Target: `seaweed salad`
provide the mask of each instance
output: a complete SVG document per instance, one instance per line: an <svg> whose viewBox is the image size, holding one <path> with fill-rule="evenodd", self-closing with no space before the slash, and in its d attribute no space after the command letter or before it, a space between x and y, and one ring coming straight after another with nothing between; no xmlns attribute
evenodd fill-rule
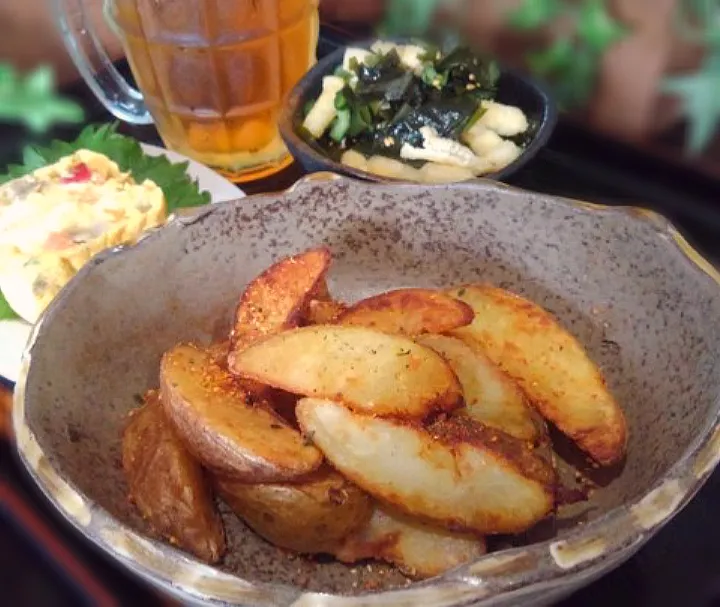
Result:
<svg viewBox="0 0 720 607"><path fill-rule="evenodd" d="M324 78L320 95L305 106L301 135L323 153L353 168L388 177L412 181L439 182L461 181L497 171L511 163L519 156L532 131L529 121L520 108L495 102L500 71L495 62L481 58L465 45L446 49L424 43L399 44L377 40L370 49L347 48L342 63L333 74Z"/></svg>

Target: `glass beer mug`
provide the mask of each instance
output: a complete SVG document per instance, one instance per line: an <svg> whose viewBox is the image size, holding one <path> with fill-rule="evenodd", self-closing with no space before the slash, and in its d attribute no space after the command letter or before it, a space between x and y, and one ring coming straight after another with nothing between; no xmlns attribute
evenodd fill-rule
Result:
<svg viewBox="0 0 720 607"><path fill-rule="evenodd" d="M84 79L108 110L120 119L135 124L154 123L166 146L215 169L235 181L246 181L272 174L290 163L291 159L278 133L277 120L284 97L314 62L318 37L318 0L104 0L105 17L113 30L120 36L139 90L127 83L112 64L86 18L85 6L101 0L50 0L67 48Z"/></svg>

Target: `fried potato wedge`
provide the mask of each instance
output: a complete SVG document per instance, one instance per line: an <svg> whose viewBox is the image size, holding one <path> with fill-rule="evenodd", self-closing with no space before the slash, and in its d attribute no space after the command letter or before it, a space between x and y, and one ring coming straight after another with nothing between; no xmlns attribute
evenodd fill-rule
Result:
<svg viewBox="0 0 720 607"><path fill-rule="evenodd" d="M241 378L254 380L295 394L341 400L356 410L379 415L392 415L422 419L435 412L452 410L462 404L461 386L448 364L436 353L403 336L390 335L368 328L320 325L291 330L270 337L239 352L231 362L231 371Z"/></svg>
<svg viewBox="0 0 720 607"><path fill-rule="evenodd" d="M498 429L519 439L535 442L542 436L542 425L535 412L529 406L523 393L515 382L487 357L480 346L471 339L466 343L459 338L437 335L423 335L416 338L417 342L436 351L446 359L459 379L464 392L465 407L458 410L458 414L465 414L489 427Z"/></svg>
<svg viewBox="0 0 720 607"><path fill-rule="evenodd" d="M310 297L320 289L331 262L331 252L324 247L280 260L261 274L250 283L243 294L236 309L234 326L231 336L231 351L230 356L258 340L272 333L298 326Z"/></svg>
<svg viewBox="0 0 720 607"><path fill-rule="evenodd" d="M216 563L226 551L225 533L210 488L199 463L193 458L178 438L165 416L157 392L149 392L144 406L132 412L123 434L122 443L122 463L129 490L129 497L156 533L180 548L209 563Z"/></svg>
<svg viewBox="0 0 720 607"><path fill-rule="evenodd" d="M429 333L442 333L471 324L474 314L469 306L441 292L429 289L407 288L387 292L363 300L353 305L338 318L338 324L373 328L383 332L413 336Z"/></svg>
<svg viewBox="0 0 720 607"><path fill-rule="evenodd" d="M255 402L232 375L213 362L212 354L189 345L178 345L162 357L160 377L162 400L165 411L180 437L194 456L205 466L215 472L246 482L280 482L298 478L319 468L323 461L322 454L313 446L306 444L302 436L264 402Z"/></svg>
<svg viewBox="0 0 720 607"><path fill-rule="evenodd" d="M486 544L484 539L473 534L449 531L440 527L429 525L388 508L378 504L374 509L371 519L357 532L349 536L333 554L342 562L351 563L367 559L383 560L395 565L405 574L416 579L424 579L439 575L455 567L483 556L486 552Z"/></svg>
<svg viewBox="0 0 720 607"><path fill-rule="evenodd" d="M451 295L469 304L475 310L475 320L467 327L456 330L455 335L476 340L484 349L487 355L518 383L540 414L554 424L597 462L603 465L613 465L624 457L627 443L627 426L623 412L608 389L599 368L590 359L578 341L572 336L547 312L535 304L509 292L490 286L479 285L462 287L451 291Z"/></svg>
<svg viewBox="0 0 720 607"><path fill-rule="evenodd" d="M525 443L464 417L453 418L434 424L427 430L412 423L355 413L337 402L304 398L297 405L296 412L300 426L337 470L370 494L410 515L434 522L449 529L472 531L481 534L523 532L553 510L556 476L552 467Z"/></svg>
<svg viewBox="0 0 720 607"><path fill-rule="evenodd" d="M322 279L314 290L307 304L302 323L304 325L333 324L337 319L348 307L341 302L334 300L329 290L326 280Z"/></svg>
<svg viewBox="0 0 720 607"><path fill-rule="evenodd" d="M366 525L371 516L373 499L327 465L300 482L277 484L243 484L222 479L215 479L218 493L234 512L262 537L277 546L303 554L332 553L348 535L353 534Z"/></svg>
<svg viewBox="0 0 720 607"><path fill-rule="evenodd" d="M331 300L327 300L311 299L308 305L306 316L306 324L313 325L334 324L348 307L343 303Z"/></svg>

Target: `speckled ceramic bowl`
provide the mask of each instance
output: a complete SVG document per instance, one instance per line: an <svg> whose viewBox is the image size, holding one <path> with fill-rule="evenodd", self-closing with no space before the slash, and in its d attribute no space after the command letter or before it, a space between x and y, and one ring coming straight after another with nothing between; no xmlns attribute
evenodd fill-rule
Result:
<svg viewBox="0 0 720 607"><path fill-rule="evenodd" d="M317 145L309 142L298 134L303 120L302 111L308 101L317 99L321 91L323 77L331 75L342 62L347 47L342 47L320 60L311 70L307 72L294 88L285 103L279 121L280 133L289 150L308 172L319 171L331 171L364 180L379 182L396 182L391 179L350 167L332 159ZM514 162L485 178L503 181L525 166L547 143L556 125L557 113L555 104L549 93L539 82L515 70L503 69L498 85L497 101L520 107L534 124L534 136ZM353 48L369 48L375 40L354 43Z"/></svg>
<svg viewBox="0 0 720 607"><path fill-rule="evenodd" d="M14 423L21 459L53 504L82 533L125 566L185 601L212 604L312 607L501 605L551 602L589 582L630 557L694 495L720 459L719 405L720 381L720 292L717 275L662 218L642 211L603 208L485 183L433 187L366 184L324 174L309 177L287 193L256 197L207 208L148 236L138 245L101 254L78 275L50 307L35 330L16 389ZM631 434L627 462L588 503L565 511L553 527L530 535L532 543L489 555L425 583L409 584L387 567L348 567L335 563L292 559L257 538L225 510L230 552L220 568L210 568L148 536L146 527L129 506L120 465L120 429L138 394L156 384L160 355L179 340L206 340L225 334L236 299L248 280L279 257L321 244L330 246L335 256L329 287L342 298L354 299L397 286L445 286L464 281L489 281L521 292L556 313L606 371L610 386L627 413Z"/></svg>

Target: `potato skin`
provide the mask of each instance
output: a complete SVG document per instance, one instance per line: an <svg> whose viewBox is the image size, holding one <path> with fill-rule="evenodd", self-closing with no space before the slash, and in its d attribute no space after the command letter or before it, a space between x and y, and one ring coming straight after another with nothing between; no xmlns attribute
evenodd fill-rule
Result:
<svg viewBox="0 0 720 607"><path fill-rule="evenodd" d="M226 544L224 531L209 484L199 464L191 456L177 437L165 416L157 392L151 391L146 397L145 405L132 412L123 434L122 445L122 463L129 490L129 498L155 531L173 544L209 563L216 563L225 554Z"/></svg>
<svg viewBox="0 0 720 607"><path fill-rule="evenodd" d="M309 476L304 482L275 484L244 484L217 477L215 483L218 493L236 514L241 518L259 535L274 545L303 554L332 553L345 538L361 529L369 520L372 513L372 499L362 491L328 466Z"/></svg>

